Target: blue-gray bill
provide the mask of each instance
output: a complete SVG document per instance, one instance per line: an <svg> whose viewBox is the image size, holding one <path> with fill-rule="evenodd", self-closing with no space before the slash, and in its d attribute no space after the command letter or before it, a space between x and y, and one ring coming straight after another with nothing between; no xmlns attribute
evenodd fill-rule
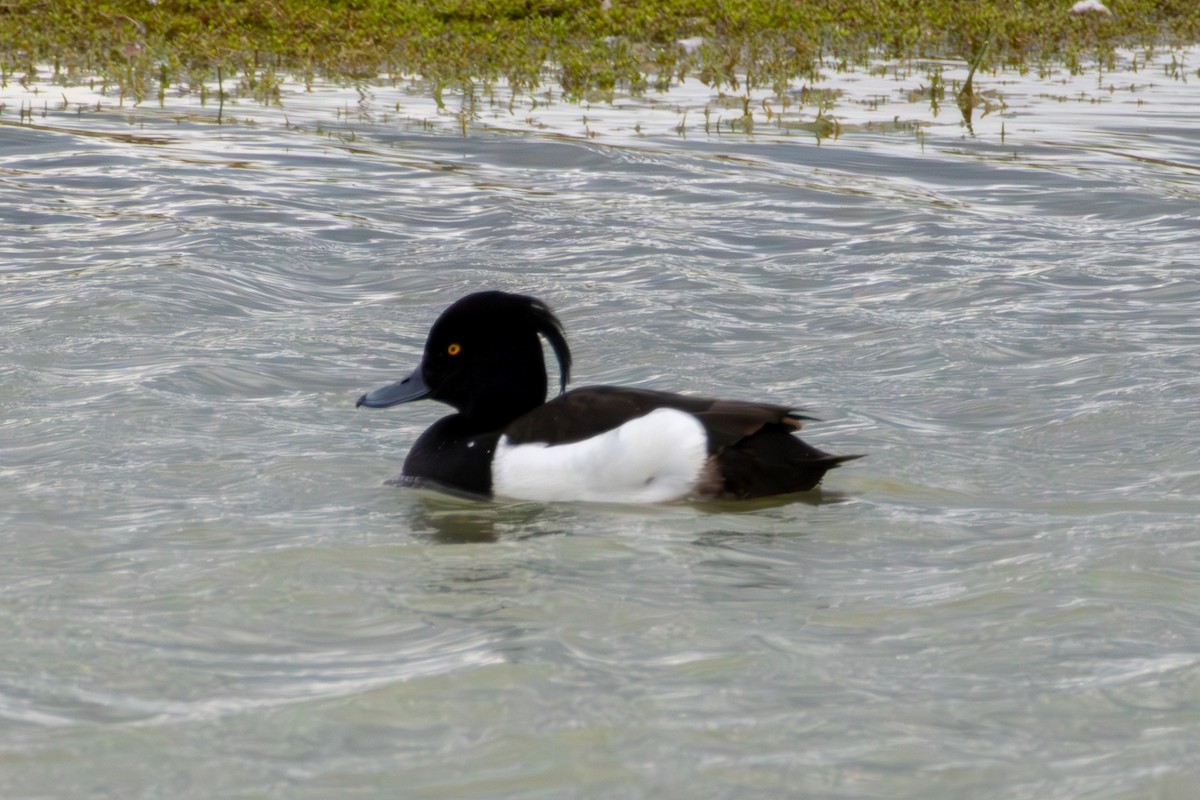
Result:
<svg viewBox="0 0 1200 800"><path fill-rule="evenodd" d="M422 376L422 371L419 366L412 374L398 382L379 388L360 397L356 403L356 407L366 406L372 408L385 408L426 398L430 395L431 389L426 385Z"/></svg>

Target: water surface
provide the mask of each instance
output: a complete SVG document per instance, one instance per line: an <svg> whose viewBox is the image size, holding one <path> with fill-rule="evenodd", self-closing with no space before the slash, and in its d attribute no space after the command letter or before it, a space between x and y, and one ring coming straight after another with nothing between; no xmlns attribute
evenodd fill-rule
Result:
<svg viewBox="0 0 1200 800"><path fill-rule="evenodd" d="M1008 105L972 121L906 101L904 80L855 77L882 112L845 100L842 135L821 139L802 128L704 131L700 109L718 99L681 94L690 128L670 102L538 106L540 118L439 111L406 87L325 87L285 96L282 109L242 103L217 111L185 95L165 105L37 108L10 85L0 145L0 796L16 797L470 797L1189 798L1200 776L1200 468L1200 324L1195 252L1200 252L1200 142L1194 135L1193 85L1144 70L1101 84L1093 74L1054 84L998 78ZM467 502L384 486L417 434L445 411L431 404L355 412L353 398L414 366L430 322L456 297L483 287L534 293L560 312L576 354L575 379L799 404L823 419L805 437L828 451L870 453L827 477L825 494L798 502L652 508ZM914 125L866 125L896 115Z"/></svg>

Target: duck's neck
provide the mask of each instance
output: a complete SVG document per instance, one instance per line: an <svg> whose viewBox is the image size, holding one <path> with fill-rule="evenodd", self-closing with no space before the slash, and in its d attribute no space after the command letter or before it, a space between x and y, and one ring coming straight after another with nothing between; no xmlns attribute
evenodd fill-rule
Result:
<svg viewBox="0 0 1200 800"><path fill-rule="evenodd" d="M475 435L502 430L515 420L544 404L544 394L536 398L532 396L521 398L506 397L492 398L491 402L486 398L481 398L466 408L458 409L456 430L466 435Z"/></svg>
<svg viewBox="0 0 1200 800"><path fill-rule="evenodd" d="M474 382L451 403L459 412L461 429L476 433L501 430L513 421L544 404L547 392L547 377L539 348L535 357L519 359L504 364L502 369L493 361L494 367L479 374Z"/></svg>

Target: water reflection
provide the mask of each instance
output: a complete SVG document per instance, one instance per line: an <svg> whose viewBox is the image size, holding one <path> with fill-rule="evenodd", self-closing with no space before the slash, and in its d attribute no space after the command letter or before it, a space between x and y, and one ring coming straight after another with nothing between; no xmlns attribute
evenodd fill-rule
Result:
<svg viewBox="0 0 1200 800"><path fill-rule="evenodd" d="M404 504L403 510L397 517L403 528L419 538L428 538L440 544L463 544L486 543L567 532L544 524L549 515L545 506L532 503L508 503L458 498L429 489L405 488L396 487L397 501Z"/></svg>

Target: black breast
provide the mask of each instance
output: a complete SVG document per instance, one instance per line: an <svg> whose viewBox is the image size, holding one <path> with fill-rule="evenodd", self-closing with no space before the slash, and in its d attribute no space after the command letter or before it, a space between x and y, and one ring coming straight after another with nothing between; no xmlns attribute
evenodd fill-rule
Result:
<svg viewBox="0 0 1200 800"><path fill-rule="evenodd" d="M410 485L424 485L470 495L488 497L492 495L491 463L499 436L498 432L470 433L459 414L441 419L422 434L412 448L405 460L401 482Z"/></svg>

